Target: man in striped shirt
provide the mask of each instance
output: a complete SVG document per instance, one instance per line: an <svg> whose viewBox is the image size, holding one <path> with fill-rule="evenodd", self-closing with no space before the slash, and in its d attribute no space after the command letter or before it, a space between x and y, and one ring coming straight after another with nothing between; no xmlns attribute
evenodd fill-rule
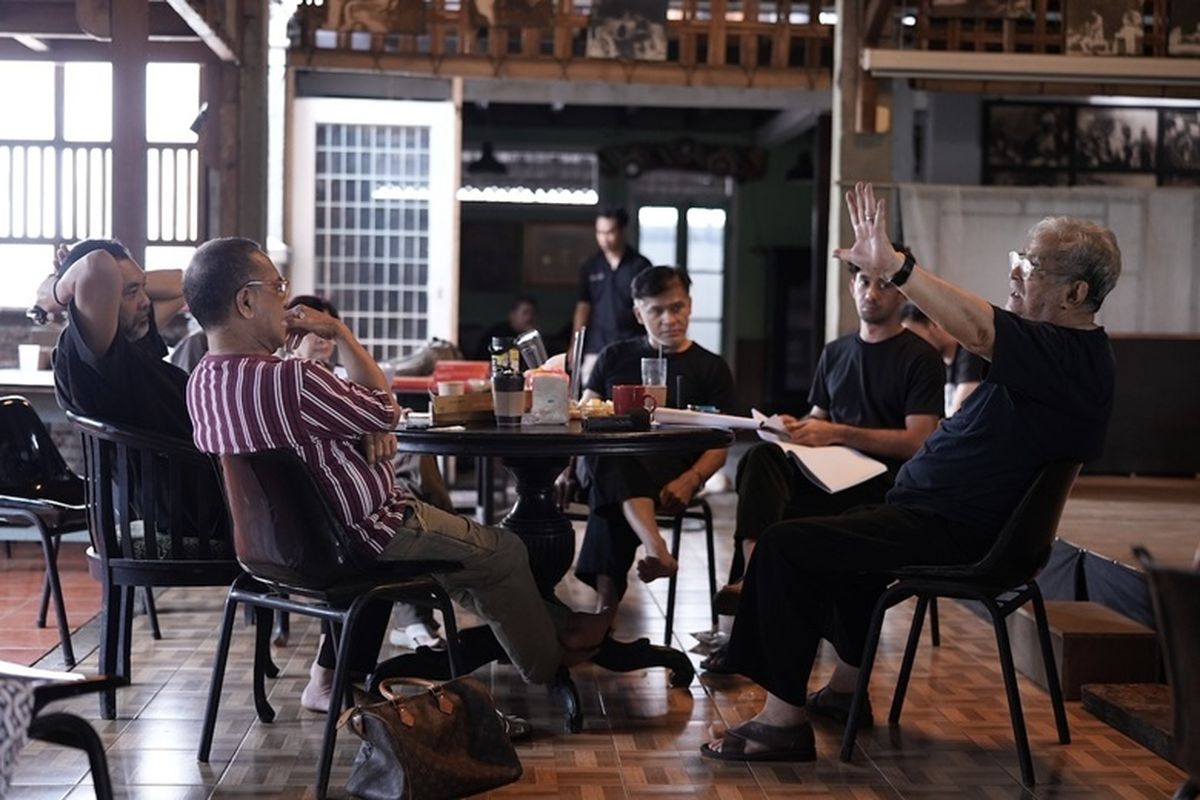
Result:
<svg viewBox="0 0 1200 800"><path fill-rule="evenodd" d="M612 616L580 614L546 602L537 591L523 543L509 531L481 525L404 495L395 485L389 458L396 445L392 430L401 414L381 369L343 322L307 306L286 310L287 283L256 242L228 237L199 247L184 277L184 292L189 308L208 336L210 349L188 380L187 401L198 449L223 456L280 448L292 450L303 459L364 558L373 561L444 560L462 563L463 570L437 577L455 600L484 619L526 681L549 683L561 665L579 662L603 640ZM273 354L288 341L309 333L333 340L339 348L349 380L341 380L318 361L278 358ZM364 455L359 445L363 435L376 436L377 447Z"/></svg>

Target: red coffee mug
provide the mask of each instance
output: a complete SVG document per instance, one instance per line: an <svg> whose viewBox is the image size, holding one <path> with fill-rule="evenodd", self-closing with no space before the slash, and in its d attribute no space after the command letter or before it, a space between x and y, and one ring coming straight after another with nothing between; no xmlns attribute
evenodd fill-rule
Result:
<svg viewBox="0 0 1200 800"><path fill-rule="evenodd" d="M629 414L632 409L644 409L652 412L656 407L656 402L654 398L647 390L646 385L615 385L612 389L612 398L615 414L620 415Z"/></svg>

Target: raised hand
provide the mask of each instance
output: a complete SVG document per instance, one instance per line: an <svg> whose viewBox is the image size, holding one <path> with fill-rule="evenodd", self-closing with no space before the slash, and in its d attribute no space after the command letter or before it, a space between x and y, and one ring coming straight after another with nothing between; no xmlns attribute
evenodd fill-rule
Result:
<svg viewBox="0 0 1200 800"><path fill-rule="evenodd" d="M342 322L326 313L304 305L297 305L287 311L284 320L290 340L294 335L298 339L307 333L312 333L324 339L335 340L340 338L347 330Z"/></svg>
<svg viewBox="0 0 1200 800"><path fill-rule="evenodd" d="M856 266L872 278L888 279L903 263L903 257L898 257L887 234L886 213L886 204L883 198L876 199L872 184L860 182L855 185L854 190L845 195L850 220L855 236L855 243L850 249L838 248L834 250L834 257Z"/></svg>

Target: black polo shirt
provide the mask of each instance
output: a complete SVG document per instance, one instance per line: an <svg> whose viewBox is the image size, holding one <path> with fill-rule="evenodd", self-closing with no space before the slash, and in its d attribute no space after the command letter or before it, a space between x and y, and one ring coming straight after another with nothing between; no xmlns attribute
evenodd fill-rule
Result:
<svg viewBox="0 0 1200 800"><path fill-rule="evenodd" d="M635 276L652 265L649 261L628 244L618 266L614 271L601 249L597 251L581 265L578 301L590 303L591 309L586 330L585 353L598 353L610 344L639 336L644 330L634 317L631 284Z"/></svg>
<svg viewBox="0 0 1200 800"><path fill-rule="evenodd" d="M68 310L69 324L61 333L52 358L58 402L64 409L103 421L171 436L191 442L192 428L186 405L187 373L164 360L168 349L159 334L152 313L148 333L137 341L129 341L118 332L106 352L96 353L89 348L82 335L76 307L73 301Z"/></svg>
<svg viewBox="0 0 1200 800"><path fill-rule="evenodd" d="M1085 462L1100 455L1113 405L1115 366L1105 329L1078 330L1027 320L995 307L995 340L992 360L986 377L961 408L927 439L920 451L905 464L886 500L889 504L931 511L957 523L988 531L999 531L1041 467L1052 461Z"/></svg>

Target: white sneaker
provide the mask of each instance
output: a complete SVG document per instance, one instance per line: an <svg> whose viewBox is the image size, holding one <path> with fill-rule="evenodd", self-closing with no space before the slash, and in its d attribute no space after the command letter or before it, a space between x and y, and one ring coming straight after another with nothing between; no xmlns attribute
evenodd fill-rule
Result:
<svg viewBox="0 0 1200 800"><path fill-rule="evenodd" d="M422 646L437 650L445 649L445 642L440 636L431 632L426 624L420 622L403 627L397 627L392 629L389 634L389 642L396 647L411 650L415 650Z"/></svg>

